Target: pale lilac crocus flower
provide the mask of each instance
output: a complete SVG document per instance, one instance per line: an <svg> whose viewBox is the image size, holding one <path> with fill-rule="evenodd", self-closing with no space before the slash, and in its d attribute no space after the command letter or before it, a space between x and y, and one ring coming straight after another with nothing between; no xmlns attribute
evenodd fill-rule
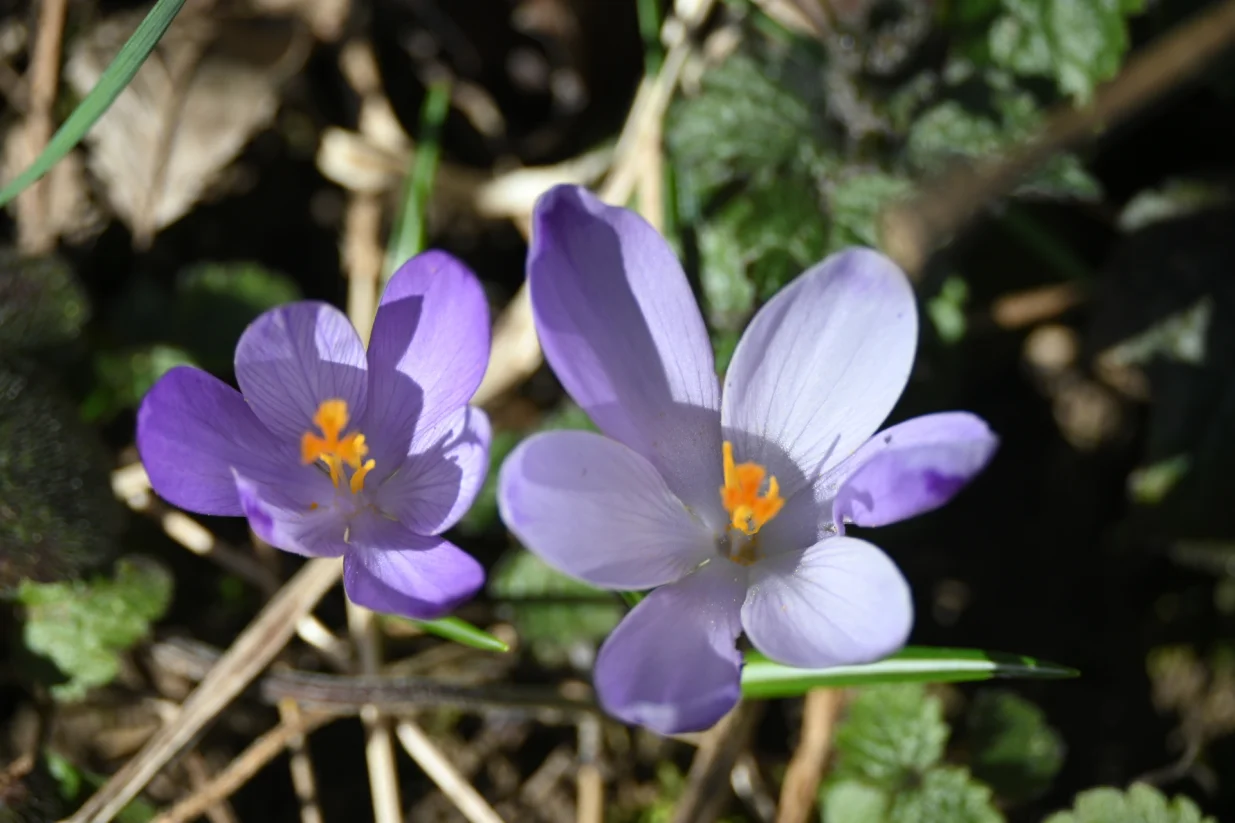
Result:
<svg viewBox="0 0 1235 823"><path fill-rule="evenodd" d="M559 187L545 194L536 207L528 272L535 323L547 359L567 391L604 434L564 431L539 434L521 443L501 469L498 503L505 523L530 550L565 573L606 589L654 590L628 614L600 648L593 675L599 699L608 713L667 734L708 728L734 706L740 694L739 634L773 660L795 667L824 667L873 661L902 647L913 623L908 584L888 556L870 543L844 534L846 523L880 527L941 506L987 463L998 442L985 423L973 414L954 412L918 417L875 434L907 384L917 343L917 314L911 283L889 259L870 249L856 248L833 255L800 276L760 309L744 332L721 388L705 326L681 267L666 242L635 213L603 204L582 188Z"/></svg>
<svg viewBox="0 0 1235 823"><path fill-rule="evenodd" d="M138 415L137 445L155 491L167 501L198 514L246 517L255 534L277 548L309 557L344 557L344 588L352 601L374 610L425 619L439 616L473 595L484 581L483 569L472 557L441 537L469 508L486 475L491 426L483 412L468 405L485 372L489 350L488 307L479 281L463 264L445 253L429 252L408 261L389 281L375 318L368 351L346 316L328 304L309 300L266 311L245 330L236 348L235 371L240 393L202 370L180 366L166 373L145 396Z"/></svg>

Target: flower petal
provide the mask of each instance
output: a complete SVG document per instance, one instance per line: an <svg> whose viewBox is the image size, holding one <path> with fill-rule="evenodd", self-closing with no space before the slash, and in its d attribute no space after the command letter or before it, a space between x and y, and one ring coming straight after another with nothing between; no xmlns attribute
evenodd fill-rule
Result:
<svg viewBox="0 0 1235 823"><path fill-rule="evenodd" d="M913 606L909 586L893 562L877 547L852 537L834 537L818 542L804 552L772 555L751 566L751 584L741 615L742 624L754 647L769 657L786 665L811 668L867 663L886 656L904 645L912 626Z"/></svg>
<svg viewBox="0 0 1235 823"><path fill-rule="evenodd" d="M440 538L415 535L398 522L375 516L355 519L349 534L349 549L344 558L344 584L347 595L353 602L375 611L401 615L415 619L431 619L442 616L472 597L484 583L484 570L476 560L454 545Z"/></svg>
<svg viewBox="0 0 1235 823"><path fill-rule="evenodd" d="M739 612L745 592L746 569L726 561L716 561L675 583L656 589L639 603L616 628L599 650L594 675L595 687L603 709L628 723L641 725L666 735L708 729L736 705L740 694L740 655L735 642L741 631Z"/></svg>
<svg viewBox="0 0 1235 823"><path fill-rule="evenodd" d="M369 413L364 430L379 472L385 467L396 468L408 453L413 435L418 431L434 431L441 422L467 404L481 382L488 361L490 341L489 312L483 289L474 274L462 263L445 252L429 251L412 258L396 271L388 283L377 312L368 350L370 375Z"/></svg>
<svg viewBox="0 0 1235 823"><path fill-rule="evenodd" d="M849 455L878 429L902 393L911 369L917 340L917 317L914 295L908 279L892 261L871 249L857 248L834 254L796 279L760 309L741 338L726 376L722 413L726 436L733 437L737 461L753 461L768 466L780 478L783 497L788 497Z"/></svg>
<svg viewBox="0 0 1235 823"><path fill-rule="evenodd" d="M239 392L202 370L182 366L171 369L146 393L137 415L137 445L154 490L170 504L205 515L238 516L243 514L232 472L234 468L265 482L275 482L287 471L307 470L299 463L299 456L286 442L280 442L256 417Z"/></svg>
<svg viewBox="0 0 1235 823"><path fill-rule="evenodd" d="M880 433L863 446L840 468L848 474L840 484L833 505L833 521L842 529L845 522L871 527L891 524L937 508L949 501L963 486L987 465L998 444L998 439L981 418L965 412L948 412L913 418Z"/></svg>
<svg viewBox="0 0 1235 823"><path fill-rule="evenodd" d="M617 589L645 589L677 580L713 555L711 532L689 514L648 460L624 445L594 433L579 431L557 431L535 435L522 442L503 463L499 478L498 501L502 519L523 544L555 568L595 585Z"/></svg>
<svg viewBox="0 0 1235 823"><path fill-rule="evenodd" d="M263 313L246 329L237 345L235 357L236 377L244 396L258 418L273 432L298 443L306 431L317 431L312 419L322 401L338 398L346 401L353 428L361 421L365 410L367 383L365 352L361 340L345 315L329 304L302 300Z"/></svg>
<svg viewBox="0 0 1235 823"><path fill-rule="evenodd" d="M559 186L542 195L535 208L533 235L528 260L528 279L537 331L547 360L567 391L604 433L632 448L653 462L673 491L689 505L720 509L717 494L721 481L719 391L711 346L702 318L681 267L665 240L635 212L605 205L581 187Z"/></svg>
<svg viewBox="0 0 1235 823"><path fill-rule="evenodd" d="M324 474L316 472L322 482L299 485L261 483L233 469L234 481L243 512L255 534L270 545L285 551L309 557L338 557L347 549L344 540L347 527L345 518L330 502L336 492ZM312 499L316 495L321 502Z"/></svg>
<svg viewBox="0 0 1235 823"><path fill-rule="evenodd" d="M488 454L491 437L491 428L486 414L478 409L466 406L455 411L431 431L417 433L416 451L405 459L400 470L374 491L378 509L397 517L409 529L419 534L430 535L438 534L453 526L467 512L483 484L488 470Z"/></svg>

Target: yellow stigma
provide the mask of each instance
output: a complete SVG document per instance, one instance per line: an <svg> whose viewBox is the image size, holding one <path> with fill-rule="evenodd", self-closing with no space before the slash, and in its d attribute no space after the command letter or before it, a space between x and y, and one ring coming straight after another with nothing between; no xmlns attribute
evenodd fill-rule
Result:
<svg viewBox="0 0 1235 823"><path fill-rule="evenodd" d="M723 470L724 486L720 489L723 505L731 517L731 524L733 528L749 536L757 533L762 526L775 517L784 505L784 500L780 497L777 479L768 475L764 467L754 463L734 464L732 444L726 440L723 444ZM759 494L766 476L767 488L766 494Z"/></svg>
<svg viewBox="0 0 1235 823"><path fill-rule="evenodd" d="M353 433L340 437L349 423L349 413L346 401L339 399L329 399L321 403L312 420L316 428L321 432L320 436L311 431L304 433L302 437L302 462L307 465L319 460L328 468L333 485L337 488L343 476L344 466L350 467L353 472L348 486L354 495L363 489L365 476L375 467L375 460L363 460L368 451L363 434Z"/></svg>

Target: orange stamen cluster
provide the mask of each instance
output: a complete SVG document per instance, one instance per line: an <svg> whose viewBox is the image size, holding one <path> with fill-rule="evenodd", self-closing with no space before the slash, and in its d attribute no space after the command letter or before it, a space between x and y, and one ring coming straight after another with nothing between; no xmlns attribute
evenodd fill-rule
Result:
<svg viewBox="0 0 1235 823"><path fill-rule="evenodd" d="M302 437L302 462L307 465L319 460L328 468L333 485L338 488L343 475L344 464L353 470L349 483L350 490L354 495L363 489L365 476L376 466L373 459L363 460L368 451L363 434L353 433L340 437L349 423L349 413L346 401L339 399L322 401L312 419L321 436L307 431Z"/></svg>
<svg viewBox="0 0 1235 823"><path fill-rule="evenodd" d="M723 505L731 517L731 524L733 528L749 536L755 534L782 509L785 501L780 497L777 479L768 475L764 467L754 463L734 464L732 444L726 440L723 444L723 470L724 486L720 489ZM760 494L766 477L767 481L767 494Z"/></svg>

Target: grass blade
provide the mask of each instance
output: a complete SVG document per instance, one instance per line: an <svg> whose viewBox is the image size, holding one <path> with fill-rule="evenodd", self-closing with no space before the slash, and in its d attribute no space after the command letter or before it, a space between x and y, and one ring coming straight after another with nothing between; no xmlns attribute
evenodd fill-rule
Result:
<svg viewBox="0 0 1235 823"><path fill-rule="evenodd" d="M450 96L450 85L448 81L439 81L429 87L421 109L420 133L403 193L401 210L388 243L384 279L388 279L402 263L424 250L426 213L440 157L441 145L441 129L449 110Z"/></svg>
<svg viewBox="0 0 1235 823"><path fill-rule="evenodd" d="M102 74L98 82L67 118L32 164L0 191L0 206L5 205L48 172L53 165L68 154L107 110L130 82L160 40L186 0L159 0Z"/></svg>
<svg viewBox="0 0 1235 823"><path fill-rule="evenodd" d="M813 688L853 686L902 682L957 682L996 679L1060 679L1080 676L1077 670L1025 656L983 650L927 647L909 647L883 660L868 664L820 669L797 669L776 663L755 652L748 652L742 675L742 694L749 698L771 698L799 696Z"/></svg>
<svg viewBox="0 0 1235 823"><path fill-rule="evenodd" d="M508 652L510 647L500 639L457 617L445 617L434 620L421 621L417 620L410 621L426 632L463 645L485 651Z"/></svg>

